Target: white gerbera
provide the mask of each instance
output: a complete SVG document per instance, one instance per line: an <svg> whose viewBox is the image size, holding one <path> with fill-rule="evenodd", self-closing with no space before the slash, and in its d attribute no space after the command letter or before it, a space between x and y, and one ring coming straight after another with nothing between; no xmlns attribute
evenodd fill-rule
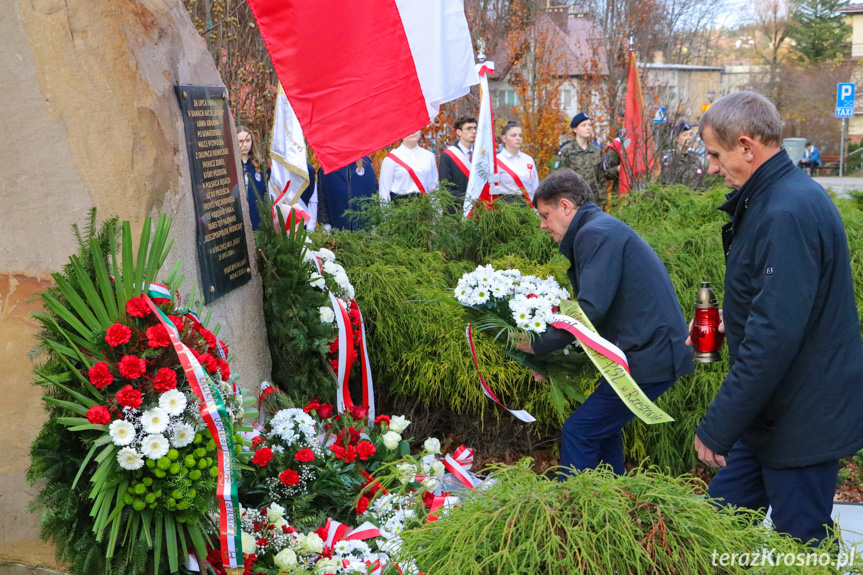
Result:
<svg viewBox="0 0 863 575"><path fill-rule="evenodd" d="M124 446L128 445L134 441L136 434L134 426L130 422L123 420L115 420L110 424L109 433L114 444L118 446Z"/></svg>
<svg viewBox="0 0 863 575"><path fill-rule="evenodd" d="M129 447L125 447L119 451L117 455L117 461L121 468L128 470L136 470L144 466L144 461L140 454L134 449Z"/></svg>
<svg viewBox="0 0 863 575"><path fill-rule="evenodd" d="M319 313L321 322L327 324L332 323L335 319L335 315L331 307L321 306L319 309Z"/></svg>
<svg viewBox="0 0 863 575"><path fill-rule="evenodd" d="M159 399L159 403L161 408L170 415L175 416L181 415L187 405L187 400L185 394L176 389L172 389L162 394Z"/></svg>
<svg viewBox="0 0 863 575"><path fill-rule="evenodd" d="M170 447L168 440L162 434L151 434L144 438L141 445L141 450L144 456L153 460L157 460L167 455Z"/></svg>
<svg viewBox="0 0 863 575"><path fill-rule="evenodd" d="M151 434L160 434L166 430L170 421L167 411L159 407L157 407L146 411L142 414L141 421L145 432Z"/></svg>
<svg viewBox="0 0 863 575"><path fill-rule="evenodd" d="M194 440L195 432L194 428L190 425L186 423L183 423L174 427L171 443L177 448L181 448L190 444Z"/></svg>

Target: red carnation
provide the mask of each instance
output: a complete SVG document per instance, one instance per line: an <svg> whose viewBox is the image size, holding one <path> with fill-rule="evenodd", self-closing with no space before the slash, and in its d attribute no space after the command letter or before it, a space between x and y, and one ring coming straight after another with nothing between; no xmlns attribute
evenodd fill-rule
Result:
<svg viewBox="0 0 863 575"><path fill-rule="evenodd" d="M106 332L105 340L112 348L129 342L131 338L131 329L127 326L119 323L115 323L109 327Z"/></svg>
<svg viewBox="0 0 863 575"><path fill-rule="evenodd" d="M336 358L330 361L331 366L335 374L338 375L339 364L339 360Z"/></svg>
<svg viewBox="0 0 863 575"><path fill-rule="evenodd" d="M151 313L150 307L144 298L144 296L139 296L128 300L126 304L126 312L131 316L141 318L145 317Z"/></svg>
<svg viewBox="0 0 863 575"><path fill-rule="evenodd" d="M184 319L183 317L173 315L169 315L168 318L173 324L179 332L182 332L185 326Z"/></svg>
<svg viewBox="0 0 863 575"><path fill-rule="evenodd" d="M353 446L349 446L344 449L345 454L342 458L346 463L350 463L354 461L357 456L357 452Z"/></svg>
<svg viewBox="0 0 863 575"><path fill-rule="evenodd" d="M387 415L379 415L379 416L375 418L374 423L380 426L381 423L384 422L388 424L388 426L391 420L391 417Z"/></svg>
<svg viewBox="0 0 863 575"><path fill-rule="evenodd" d="M209 331L204 328L200 328L198 331L204 340L208 347L210 351L215 351L217 347L217 340L215 336Z"/></svg>
<svg viewBox="0 0 863 575"><path fill-rule="evenodd" d="M295 456L295 460L299 462L312 462L315 458L314 452L308 448L304 448L297 452Z"/></svg>
<svg viewBox="0 0 863 575"><path fill-rule="evenodd" d="M317 415L322 419L327 419L331 417L333 413L334 409L333 404L321 403L317 411Z"/></svg>
<svg viewBox="0 0 863 575"><path fill-rule="evenodd" d="M217 345L222 351L222 353L226 358L229 354L229 349L227 344L222 340L218 340Z"/></svg>
<svg viewBox="0 0 863 575"><path fill-rule="evenodd" d="M264 443L264 439L262 435L257 435L252 439L251 444L252 442L252 447L256 447L255 448Z"/></svg>
<svg viewBox="0 0 863 575"><path fill-rule="evenodd" d="M198 360L204 367L208 373L212 374L219 369L219 364L215 357L214 357L208 353L203 353L198 356Z"/></svg>
<svg viewBox="0 0 863 575"><path fill-rule="evenodd" d="M358 501L356 505L356 511L358 515L365 513L368 507L370 500L366 496L361 496Z"/></svg>
<svg viewBox="0 0 863 575"><path fill-rule="evenodd" d="M145 360L139 357L131 355L126 355L121 360L119 364L120 375L126 379L132 380L140 378L146 371L146 364Z"/></svg>
<svg viewBox="0 0 863 575"><path fill-rule="evenodd" d="M111 419L110 413L105 406L97 405L90 408L87 413L86 416L90 423L98 425L102 425L110 423Z"/></svg>
<svg viewBox="0 0 863 575"><path fill-rule="evenodd" d="M217 358L217 360L219 367L218 369L221 374L223 381L228 381L231 375L229 363L221 358Z"/></svg>
<svg viewBox="0 0 863 575"><path fill-rule="evenodd" d="M339 350L339 339L337 336L333 341L329 343L329 345L328 349L329 353L337 353Z"/></svg>
<svg viewBox="0 0 863 575"><path fill-rule="evenodd" d="M102 389L112 383L114 379L108 367L107 363L103 362L97 362L88 372L90 382L98 389Z"/></svg>
<svg viewBox="0 0 863 575"><path fill-rule="evenodd" d="M161 394L176 388L177 384L177 376L175 370L168 368L160 368L157 372L154 381L153 379L154 388Z"/></svg>
<svg viewBox="0 0 863 575"><path fill-rule="evenodd" d="M283 485L294 486L300 482L299 472L290 469L286 469L278 475Z"/></svg>
<svg viewBox="0 0 863 575"><path fill-rule="evenodd" d="M117 403L125 407L140 408L142 401L142 396L141 392L130 385L127 385L116 394Z"/></svg>
<svg viewBox="0 0 863 575"><path fill-rule="evenodd" d="M273 454L271 449L267 447L256 449L252 462L257 465L261 467L266 466L273 458Z"/></svg>
<svg viewBox="0 0 863 575"><path fill-rule="evenodd" d="M347 408L352 418L358 421L362 421L367 417L369 412L369 408L361 406L354 405Z"/></svg>
<svg viewBox="0 0 863 575"><path fill-rule="evenodd" d="M167 298L152 298L154 303L158 306L167 305L172 303L172 300Z"/></svg>
<svg viewBox="0 0 863 575"><path fill-rule="evenodd" d="M314 410L319 409L320 405L318 398L314 397L309 400L309 402L303 409L304 413L309 413Z"/></svg>
<svg viewBox="0 0 863 575"><path fill-rule="evenodd" d="M376 448L374 444L367 440L363 440L357 444L356 449L359 456L360 460L366 461L376 453Z"/></svg>
<svg viewBox="0 0 863 575"><path fill-rule="evenodd" d="M146 336L148 339L148 346L152 348L156 348L169 347L171 344L171 339L164 325L159 324L149 327L146 331Z"/></svg>

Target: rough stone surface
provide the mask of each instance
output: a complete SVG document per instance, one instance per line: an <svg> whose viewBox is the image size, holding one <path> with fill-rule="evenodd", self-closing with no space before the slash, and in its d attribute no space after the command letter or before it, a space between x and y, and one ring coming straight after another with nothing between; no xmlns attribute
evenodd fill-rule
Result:
<svg viewBox="0 0 863 575"><path fill-rule="evenodd" d="M0 360L5 376L0 381L5 410L0 422L0 435L7 438L0 463L0 560L54 568L53 549L38 540L38 517L26 511L34 492L23 480L28 463L28 448L44 417L39 390L31 387L29 352L36 326L28 315L38 304L27 301L50 282L50 273L58 270L75 250L69 225L85 221L88 211L95 206L101 218L116 215L131 221L137 238L146 216L171 215L174 246L164 271L182 259L186 293L200 277L196 265L194 211L182 120L173 87L178 84L223 85L214 64L179 0L8 0L0 14L0 62L5 80L0 85L0 136L4 145L4 160L0 165L0 338ZM221 336L232 346L232 371L242 376L241 385L251 390L271 372L261 309L261 286L253 253L249 254L255 280L212 303L212 323L222 324ZM250 252L254 245L243 203ZM12 568L1 564L0 575Z"/></svg>

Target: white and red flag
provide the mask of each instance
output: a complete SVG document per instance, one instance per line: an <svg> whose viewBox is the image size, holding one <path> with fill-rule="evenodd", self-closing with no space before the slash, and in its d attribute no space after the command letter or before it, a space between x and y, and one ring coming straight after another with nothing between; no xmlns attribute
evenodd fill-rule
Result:
<svg viewBox="0 0 863 575"><path fill-rule="evenodd" d="M255 16L278 76L308 141L326 173L336 170L428 125L438 113L440 105L467 94L470 86L477 83L472 46L462 0L366 0L362 2L337 0L247 0Z"/></svg>
<svg viewBox="0 0 863 575"><path fill-rule="evenodd" d="M289 225L289 215L292 209L307 223L311 217L306 206L301 199L301 194L309 184L305 139L298 120L284 92L280 86L276 104L270 154L271 158L271 171L268 191L273 203L274 226L279 226L278 214L280 210L286 226Z"/></svg>
<svg viewBox="0 0 863 575"><path fill-rule="evenodd" d="M468 218L477 202L491 202L494 194L491 188L498 184L495 137L494 132L493 113L488 86L488 76L494 72L494 62L485 62L475 66L480 79L480 107L477 123L477 134L474 146L470 175L465 194L464 217Z"/></svg>

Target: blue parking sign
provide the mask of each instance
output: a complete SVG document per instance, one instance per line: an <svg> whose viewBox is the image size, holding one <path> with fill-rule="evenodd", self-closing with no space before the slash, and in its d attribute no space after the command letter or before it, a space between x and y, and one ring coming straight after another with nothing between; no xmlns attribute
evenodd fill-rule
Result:
<svg viewBox="0 0 863 575"><path fill-rule="evenodd" d="M836 118L853 117L855 100L856 85L853 83L839 83L837 89Z"/></svg>

